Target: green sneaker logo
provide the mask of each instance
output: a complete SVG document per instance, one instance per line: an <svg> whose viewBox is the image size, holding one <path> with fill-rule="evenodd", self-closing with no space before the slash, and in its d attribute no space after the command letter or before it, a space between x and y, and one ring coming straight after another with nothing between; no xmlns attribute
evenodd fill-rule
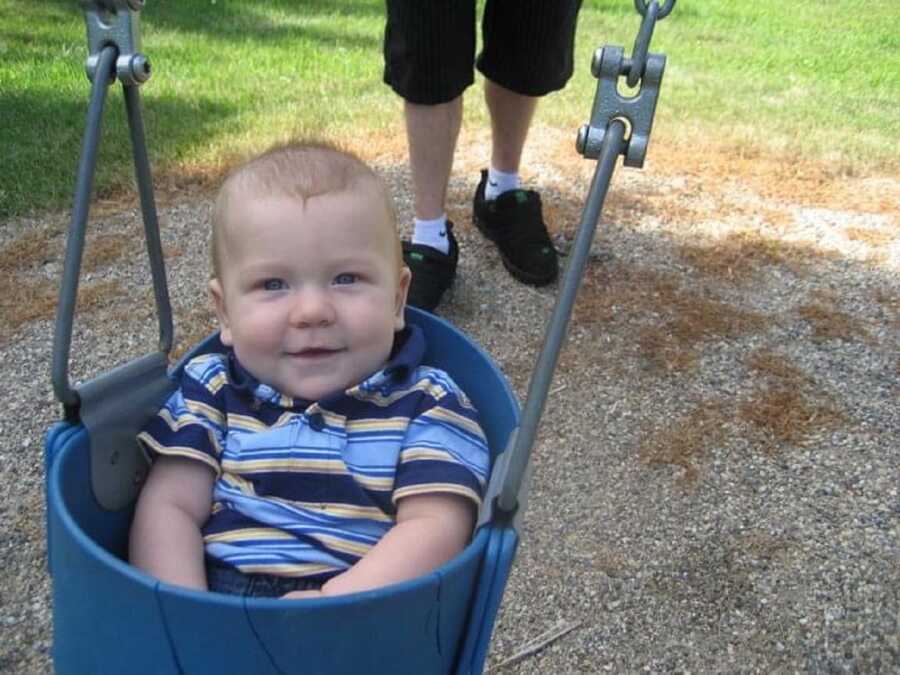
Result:
<svg viewBox="0 0 900 675"><path fill-rule="evenodd" d="M410 258L418 262L422 262L424 260L424 256L420 253L416 252L410 252L409 255Z"/></svg>
<svg viewBox="0 0 900 675"><path fill-rule="evenodd" d="M527 200L527 195L524 191L520 190L516 191L515 195L517 202L521 204L526 202Z"/></svg>

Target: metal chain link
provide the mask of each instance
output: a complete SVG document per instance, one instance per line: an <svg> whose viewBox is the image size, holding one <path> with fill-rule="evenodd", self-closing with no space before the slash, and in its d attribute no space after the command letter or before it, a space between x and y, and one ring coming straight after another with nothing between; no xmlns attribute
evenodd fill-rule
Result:
<svg viewBox="0 0 900 675"><path fill-rule="evenodd" d="M657 0L652 0L643 15L640 28L635 40L632 51L630 68L627 77L627 85L634 88L643 76L645 70L648 51L654 28L660 10ZM640 2L643 0L635 0Z"/></svg>
<svg viewBox="0 0 900 675"><path fill-rule="evenodd" d="M647 2L643 0L635 0L635 7L639 14L643 17L641 25L633 46L629 71L627 77L627 85L634 88L643 76L645 71L647 56L656 21L665 18L675 6L676 0L666 0L661 8L657 0L651 0Z"/></svg>
<svg viewBox="0 0 900 675"><path fill-rule="evenodd" d="M659 11L657 18L662 19L666 17L671 12L677 0L667 0ZM649 5L643 0L634 0L635 7L639 14L645 15ZM651 0L651 4L657 4L657 0Z"/></svg>

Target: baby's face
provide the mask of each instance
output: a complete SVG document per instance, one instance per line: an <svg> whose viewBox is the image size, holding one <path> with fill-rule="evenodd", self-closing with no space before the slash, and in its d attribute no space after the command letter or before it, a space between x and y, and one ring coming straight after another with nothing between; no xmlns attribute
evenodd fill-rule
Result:
<svg viewBox="0 0 900 675"><path fill-rule="evenodd" d="M239 360L256 378L289 396L313 400L349 388L379 369L389 357L395 331L403 328L403 311L411 273L398 260L394 230L383 205L369 187L313 197L303 202L287 196L241 197L234 199L221 232L220 260L221 278L211 281L224 344L232 346Z"/></svg>

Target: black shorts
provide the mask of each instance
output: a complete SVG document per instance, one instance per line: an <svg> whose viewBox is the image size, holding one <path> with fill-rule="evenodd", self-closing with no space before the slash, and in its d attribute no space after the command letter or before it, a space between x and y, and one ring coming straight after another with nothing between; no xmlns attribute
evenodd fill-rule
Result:
<svg viewBox="0 0 900 675"><path fill-rule="evenodd" d="M400 96L413 104L439 104L455 99L474 81L473 64L488 79L519 94L541 96L564 87L572 73L575 30L581 0L487 0L482 21L483 49L475 63L476 0L386 0L387 14L384 42L384 80Z"/></svg>

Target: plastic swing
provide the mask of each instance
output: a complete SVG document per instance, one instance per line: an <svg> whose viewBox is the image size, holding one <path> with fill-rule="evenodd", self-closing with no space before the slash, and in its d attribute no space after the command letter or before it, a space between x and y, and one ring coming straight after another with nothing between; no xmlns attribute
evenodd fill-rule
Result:
<svg viewBox="0 0 900 675"><path fill-rule="evenodd" d="M634 0L643 21L631 59L617 46L597 50L591 69L599 81L590 124L580 129L577 146L582 155L599 161L520 422L518 402L505 379L484 350L444 320L411 308L407 319L423 328L430 349L425 362L447 370L476 404L495 461L478 527L469 546L453 560L421 578L353 595L301 601L236 597L193 591L163 583L127 565L126 550L133 505L147 470L134 436L174 387L172 376L191 356L218 348L217 335L207 338L171 369L168 361L173 329L137 87L150 77L149 61L139 51L138 15L144 0L80 0L86 18L90 55L86 65L92 87L62 281L53 354L53 385L66 417L49 430L45 445L49 564L53 589L53 657L58 674L219 673L255 674L380 672L391 673L480 673L519 538L530 452L605 196L619 155L631 166L642 166L665 62L664 55L646 53L654 23L670 12L676 1ZM69 381L68 366L75 303L103 108L109 84L122 80L160 330L160 348L73 389ZM642 83L637 95L626 99L617 92L618 78L627 75L630 86Z"/></svg>

